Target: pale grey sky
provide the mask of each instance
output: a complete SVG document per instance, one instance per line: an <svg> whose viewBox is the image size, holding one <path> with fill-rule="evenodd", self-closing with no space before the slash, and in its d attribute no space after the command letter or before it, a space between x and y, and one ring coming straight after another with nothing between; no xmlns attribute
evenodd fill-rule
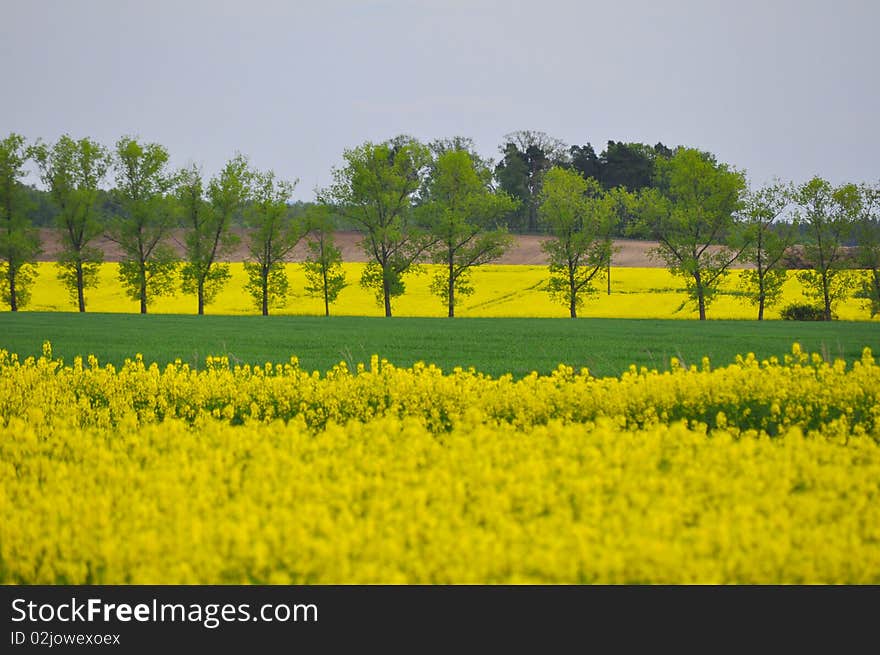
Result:
<svg viewBox="0 0 880 655"><path fill-rule="evenodd" d="M0 0L0 136L15 131L30 139L90 136L110 146L124 133L165 144L176 167L198 161L210 176L237 150L247 154L255 166L300 180L295 197L311 200L313 187L325 185L344 148L406 132L424 140L455 135L472 136L482 154L496 158L503 134L520 129L542 130L571 144L593 143L599 153L608 139L697 146L746 171L757 184L776 176L800 182L817 173L836 182L880 179L880 35L880 1L714 0L534 1L454 0L320 1Z"/></svg>

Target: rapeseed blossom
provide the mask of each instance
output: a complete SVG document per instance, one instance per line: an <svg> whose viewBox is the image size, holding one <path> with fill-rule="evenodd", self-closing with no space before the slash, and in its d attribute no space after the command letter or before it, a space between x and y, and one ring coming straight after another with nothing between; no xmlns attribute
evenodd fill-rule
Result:
<svg viewBox="0 0 880 655"><path fill-rule="evenodd" d="M547 266L534 265L486 265L474 268L471 279L475 292L456 307L456 314L463 317L566 317L569 309L554 302L545 289L548 276ZM694 319L698 314L688 302L683 283L666 269L615 267L612 271L612 294L598 293L588 298L581 313L585 317L616 318ZM428 264L419 267L420 273L406 275L406 293L393 301L394 314L398 316L446 316L447 308L439 298L431 293L431 281L440 266ZM138 312L138 304L126 296L117 278L117 264L107 263L100 266L99 286L87 292L87 309L94 312ZM41 262L28 311L76 311L68 292L57 279L55 264ZM206 309L209 314L244 315L257 313L249 296L244 290L247 278L241 263L231 263L230 281ZM708 311L709 317L715 319L754 319L758 311L740 294L740 271L732 271ZM306 277L300 265L291 263L285 268L290 282L290 293L284 307L273 310L275 314L324 315L323 300L306 295ZM373 293L354 283L343 289L331 310L334 315L375 316L383 314ZM196 296L176 295L151 299L149 312L157 313L196 313ZM808 302L794 271L784 285L781 302L767 311L767 318L779 318L779 311L788 304ZM862 299L847 299L834 310L842 320L870 320ZM348 280L359 280L365 264L345 263L343 267Z"/></svg>
<svg viewBox="0 0 880 655"><path fill-rule="evenodd" d="M851 366L802 352L798 345L781 361L744 356L726 367L672 365L668 372L632 367L618 377L600 379L562 364L549 376L490 377L471 370L442 371L426 363L399 369L377 357L351 371L344 363L325 373L302 370L295 358L283 365L231 366L224 358L210 358L200 371L178 362L161 368L136 356L117 369L91 357L66 363L54 358L47 343L42 357L24 360L0 350L0 583L296 583L879 583L880 575L880 369L869 350Z"/></svg>

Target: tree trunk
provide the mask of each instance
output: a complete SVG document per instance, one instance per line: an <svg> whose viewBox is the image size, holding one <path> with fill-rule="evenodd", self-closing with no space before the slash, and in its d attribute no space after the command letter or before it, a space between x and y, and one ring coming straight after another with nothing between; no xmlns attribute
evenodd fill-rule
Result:
<svg viewBox="0 0 880 655"><path fill-rule="evenodd" d="M78 308L79 312L83 313L87 310L85 309L84 290L84 279L83 266L81 260L76 263L76 278L77 294Z"/></svg>
<svg viewBox="0 0 880 655"><path fill-rule="evenodd" d="M874 293L872 301L872 308L876 308L880 312L880 270L875 268L871 270L873 285L873 291ZM871 316L873 317L875 314L872 310Z"/></svg>
<svg viewBox="0 0 880 655"><path fill-rule="evenodd" d="M573 319L577 318L576 304L577 294L574 275L574 270L569 266L570 299L570 317Z"/></svg>
<svg viewBox="0 0 880 655"><path fill-rule="evenodd" d="M610 258L607 265L607 295L610 296L611 294L611 263Z"/></svg>
<svg viewBox="0 0 880 655"><path fill-rule="evenodd" d="M698 269L694 274L696 290L698 298L699 318L701 320L706 320L705 297L700 272Z"/></svg>
<svg viewBox="0 0 880 655"><path fill-rule="evenodd" d="M262 316L268 316L268 270L265 266L261 274L262 297L261 306L261 310Z"/></svg>
<svg viewBox="0 0 880 655"><path fill-rule="evenodd" d="M759 229L757 236L757 269L759 289L759 302L758 319L759 321L763 320L765 297L765 279L766 273L764 269L762 256L763 250L763 231Z"/></svg>
<svg viewBox="0 0 880 655"><path fill-rule="evenodd" d="M448 264L449 268L448 275L448 318L454 318L454 305L455 299L454 295L455 291L454 266L451 251Z"/></svg>
<svg viewBox="0 0 880 655"><path fill-rule="evenodd" d="M325 316L329 316L329 298L328 289L327 268L326 264L322 266L323 290L325 310Z"/></svg>
<svg viewBox="0 0 880 655"><path fill-rule="evenodd" d="M824 311L824 321L832 321L831 312L831 304L829 290L829 285L826 274L824 272L822 276L823 289Z"/></svg>
<svg viewBox="0 0 880 655"><path fill-rule="evenodd" d="M385 269L383 267L383 291L384 301L385 317L391 317L392 315L390 297L390 290L387 278Z"/></svg>
<svg viewBox="0 0 880 655"><path fill-rule="evenodd" d="M204 278L199 278L198 283L197 291L198 301L198 315L204 315Z"/></svg>
<svg viewBox="0 0 880 655"><path fill-rule="evenodd" d="M759 303L758 316L757 320L762 321L764 315L765 297L764 282L763 275L759 279Z"/></svg>
<svg viewBox="0 0 880 655"><path fill-rule="evenodd" d="M8 276L10 292L10 310L13 312L18 312L17 293L15 282L15 269L10 261L8 271Z"/></svg>
<svg viewBox="0 0 880 655"><path fill-rule="evenodd" d="M528 233L537 233L537 206L535 201L531 200L529 204L528 227Z"/></svg>
<svg viewBox="0 0 880 655"><path fill-rule="evenodd" d="M147 314L147 291L146 276L145 263L141 262L140 281L140 289L139 293L140 299L140 314Z"/></svg>

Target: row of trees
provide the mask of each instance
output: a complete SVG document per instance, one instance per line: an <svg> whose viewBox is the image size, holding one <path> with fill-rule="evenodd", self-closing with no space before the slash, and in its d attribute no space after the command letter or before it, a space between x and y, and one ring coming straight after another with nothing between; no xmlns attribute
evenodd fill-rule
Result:
<svg viewBox="0 0 880 655"><path fill-rule="evenodd" d="M367 143L343 153L344 165L334 170L332 184L318 193L319 202L356 225L364 235L363 247L369 261L361 280L361 285L374 291L387 317L392 315L391 300L405 291L404 276L423 260L444 265L444 271L435 276L430 287L445 303L450 317L454 317L455 307L462 297L474 292L469 280L472 268L496 259L513 243L503 223L506 216L517 209L518 203L507 194L492 187L491 170L475 153L469 140L457 139L433 142L429 147L409 137L399 137L384 143Z"/></svg>
<svg viewBox="0 0 880 655"><path fill-rule="evenodd" d="M778 181L755 190L748 189L744 173L717 161L710 153L679 147L671 155L656 158L652 184L632 192L621 186L605 191L598 182L566 167L554 167L547 172L539 198L539 214L554 236L546 245L551 262L550 289L569 305L572 318L583 299L577 296L594 291L593 281L608 273L615 222L626 222L626 235L658 241L655 253L686 285L688 296L704 321L708 307L734 263L746 264L741 290L757 308L757 320L763 320L766 308L779 302L787 275L788 257L796 243L800 245L808 267L797 274L806 292L820 305L824 320L831 320L834 305L857 288L858 295L868 300L872 317L880 311L880 186L844 184L836 188L819 176L799 185Z"/></svg>
<svg viewBox="0 0 880 655"><path fill-rule="evenodd" d="M519 202L518 207L501 218L501 225L513 232L541 233L546 228L538 219L537 206L544 176L554 166L576 170L585 178L594 178L605 191L620 187L633 192L654 185L655 160L661 157L669 158L673 151L661 143L651 146L646 144L608 141L606 148L598 155L590 143L570 146L546 133L534 131L518 131L505 136L499 149L501 157L497 163L491 159L485 159L476 153L470 140L459 138L435 141L430 145L431 149L466 148L474 158L477 168L485 173L493 187L506 193ZM59 210L48 193L34 186L25 189L30 201L31 220L37 225L47 227L55 224ZM107 192L99 191L97 198L99 213L112 214L111 198ZM627 226L626 222L619 222L615 228L617 236L624 236Z"/></svg>
<svg viewBox="0 0 880 655"><path fill-rule="evenodd" d="M146 313L151 299L180 289L195 296L199 315L230 278L228 265L221 260L240 242L232 226L243 221L248 227L247 289L265 315L273 302L287 293L283 264L300 239L308 238L310 255L305 266L312 288L318 276L332 289L340 276L338 253L325 238L332 230L320 214L312 211L304 220L292 220L290 204L295 183L278 179L273 172L252 170L246 158L236 154L217 175L206 182L197 166L171 172L168 151L156 143L142 143L128 136L119 140L112 151L90 139L75 140L64 135L54 144L38 142L27 147L23 138L15 133L0 142L0 272L3 278L3 299L13 312L27 302L41 245L38 232L27 219L27 191L22 182L27 161L32 159L54 203L61 242L58 274L81 312L86 310L86 290L95 287L104 253L93 244L101 235L117 244L122 254L118 274L129 296L140 303L140 313ZM111 172L116 183L109 195L109 218L98 209L103 184ZM170 242L175 228L183 228L183 258L179 257Z"/></svg>
<svg viewBox="0 0 880 655"><path fill-rule="evenodd" d="M682 277L702 319L706 319L706 309L735 261L749 266L743 278L744 292L758 308L757 319L763 320L765 309L779 301L787 274L787 256L796 244L801 246L807 267L797 273L806 293L818 302L825 320L832 320L832 307L859 286L859 295L868 300L872 316L880 311L880 292L878 273L880 225L880 186L845 184L835 187L819 176L799 185L777 182L750 191L743 173L718 162L709 154L680 147L671 158L658 160L654 188L640 190L635 207L636 220L628 232L659 241L658 253L672 271Z"/></svg>
<svg viewBox="0 0 880 655"><path fill-rule="evenodd" d="M234 225L247 227L246 288L264 316L288 295L288 282L284 266L301 240L307 238L307 293L323 297L326 313L345 283L340 252L332 238L337 214L363 227L365 251L372 258L360 283L374 291L390 317L392 298L404 292L403 276L425 258L444 264L447 272L433 281L432 289L447 303L451 317L458 297L473 292L468 283L470 269L500 256L512 241L505 228L496 225L518 206L514 200L492 188L491 169L481 163L465 140L438 141L429 147L405 136L382 144L369 144L345 153L346 167L334 172L334 183L321 193L321 202L297 216L290 205L296 182L278 179L274 172L253 171L245 157L237 155L213 178L205 182L198 166L171 172L167 150L158 144L122 137L112 151L87 138L78 140L63 135L54 145L38 142L29 146L15 133L0 142L0 173L3 179L0 251L5 300L14 312L27 301L41 247L39 234L27 218L27 189L23 183L26 162L32 159L56 209L55 220L61 234L60 277L82 312L86 307L86 291L97 284L99 266L105 254L93 245L102 236L116 243L122 254L118 273L130 297L140 302L140 313L146 313L151 299L180 289L195 296L199 315L231 277L224 258L240 243ZM182 259L169 242L176 234L182 234ZM107 195L101 187L112 173L115 185Z"/></svg>
<svg viewBox="0 0 880 655"><path fill-rule="evenodd" d="M805 255L812 268L799 273L803 283L821 302L825 318L830 320L834 303L853 289L853 266L867 270L860 292L871 301L872 315L880 310L879 188L847 184L836 188L818 177L799 186L779 182L750 192L743 173L719 162L710 154L689 148L641 147L611 142L600 158L587 146L567 149L541 132L512 134L498 166L479 157L469 139L440 140L427 145L405 136L346 150L329 186L318 191L318 202L299 215L290 206L295 183L253 169L239 154L206 183L198 167L169 172L167 150L125 136L111 151L90 140L63 137L51 145L40 142L27 147L19 135L0 140L0 249L5 299L13 310L26 301L40 243L25 214L24 162L32 158L54 203L64 242L58 270L82 312L85 308L85 290L95 285L103 254L92 244L101 234L117 243L123 255L119 277L145 314L150 298L176 290L178 276L183 290L196 296L199 314L230 279L224 258L239 242L234 225L246 225L248 290L264 316L288 294L284 265L301 239L308 238L307 292L324 298L325 313L346 283L332 232L340 220L359 228L368 262L360 281L391 316L393 298L405 292L405 276L427 260L444 266L430 284L452 317L461 298L473 292L470 275L472 268L496 259L513 244L508 228L515 216L525 216L549 236L544 245L551 266L547 289L573 316L602 278L609 282L614 236L621 233L658 241L657 253L684 282L701 319L730 267L737 261L748 264L744 291L758 307L758 319L780 297L788 252L805 232ZM519 151L530 176L517 193L510 192ZM168 243L173 228L182 228L182 262ZM108 193L101 186L112 171L116 186ZM850 242L857 243L855 260L846 256Z"/></svg>

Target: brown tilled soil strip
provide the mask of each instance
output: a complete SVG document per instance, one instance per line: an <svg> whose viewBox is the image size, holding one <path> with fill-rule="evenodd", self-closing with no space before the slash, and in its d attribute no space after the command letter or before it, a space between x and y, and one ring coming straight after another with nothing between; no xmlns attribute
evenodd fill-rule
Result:
<svg viewBox="0 0 880 655"><path fill-rule="evenodd" d="M613 265L624 267L663 267L663 263L651 257L648 251L657 246L656 242L620 239L615 241L615 251L613 257ZM516 235L514 247L498 260L497 264L546 265L547 259L540 245L547 237L532 235ZM345 231L336 233L336 242L342 253L343 261L354 262L365 262L366 258L359 244L362 236L356 232ZM55 229L40 229L43 251L39 258L40 261L56 261L60 250L60 232ZM105 238L99 238L92 244L105 252L105 261L118 262L121 258L121 252L117 244ZM244 230L237 230L242 240L233 252L224 258L225 261L236 262L245 261L247 253ZM183 240L182 231L178 230L173 233L169 242L180 254L183 250L182 245ZM295 249L291 261L302 261L307 253L304 240Z"/></svg>

